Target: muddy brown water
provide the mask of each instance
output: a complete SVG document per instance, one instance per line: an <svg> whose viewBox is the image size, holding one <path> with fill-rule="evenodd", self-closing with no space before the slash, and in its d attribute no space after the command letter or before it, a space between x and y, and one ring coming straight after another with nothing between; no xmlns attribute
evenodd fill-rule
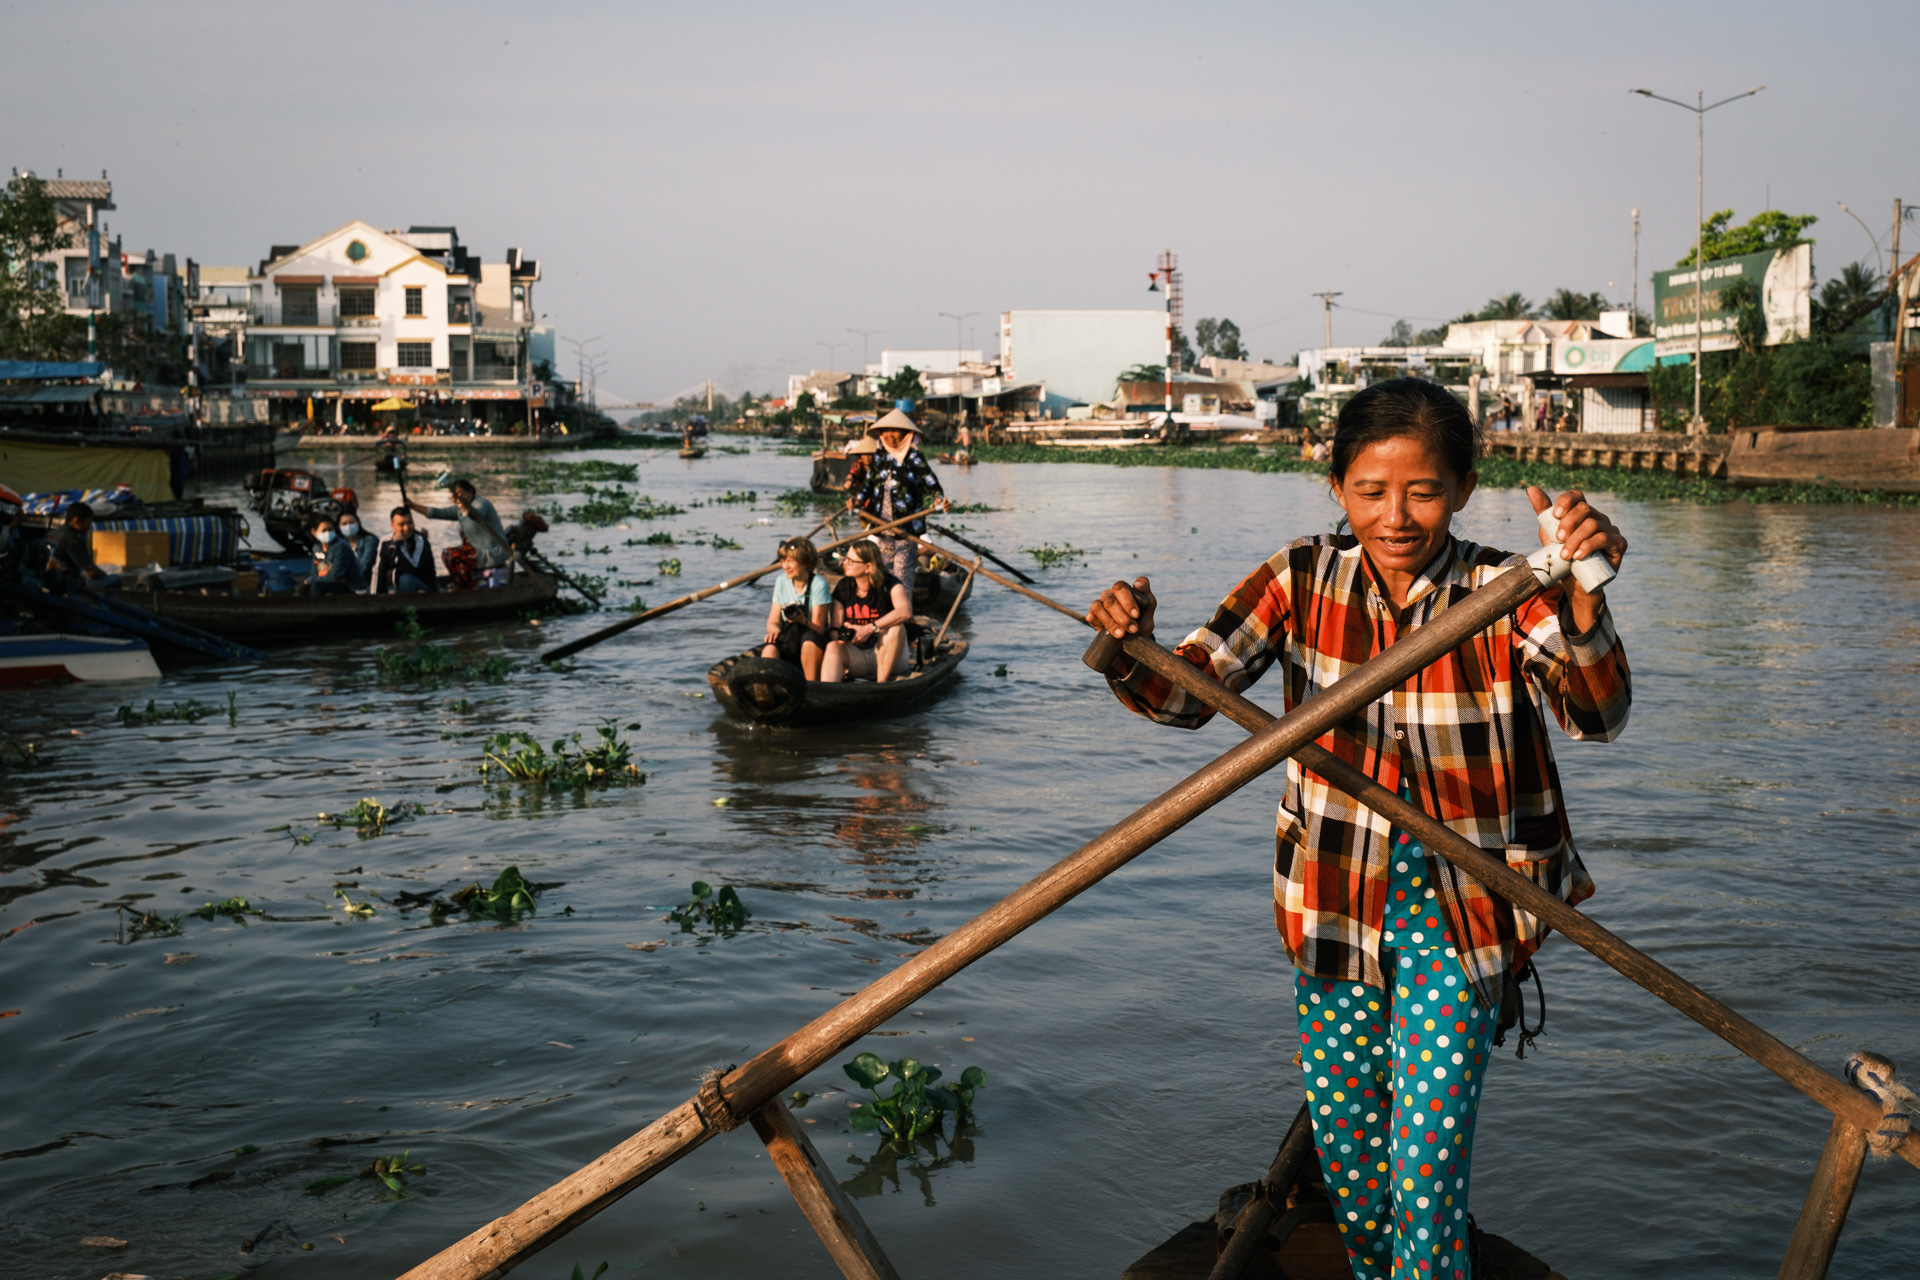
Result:
<svg viewBox="0 0 1920 1280"><path fill-rule="evenodd" d="M639 629L552 673L532 661L542 647L605 622L588 616L434 636L513 655L509 681L424 688L372 680L381 638L277 649L259 666L179 671L152 685L6 695L5 731L40 743L46 767L0 781L0 1011L8 1106L0 1116L0 1249L6 1274L91 1279L115 1270L169 1277L395 1274L583 1164L691 1093L703 1068L742 1061L1001 896L1241 737L1223 721L1190 735L1132 718L1078 662L1086 633L1031 603L985 585L962 620L974 652L939 703L899 720L801 733L729 724L706 694L704 668L758 635L765 589L742 590ZM1920 514L1879 509L1615 504L1635 549L1612 596L1637 680L1632 725L1615 745L1557 744L1599 919L1834 1070L1859 1046L1920 1068L1920 898L1914 887L1920 575L1908 555ZM975 1127L913 1160L888 1158L844 1121L852 1084L833 1066L810 1077L801 1116L905 1275L1109 1276L1265 1166L1300 1099L1287 963L1272 924L1270 870L1275 782L1247 789L853 1048L990 1072ZM1480 1118L1472 1194L1475 1216L1575 1276L1758 1276L1777 1267L1827 1126L1826 1113L1568 943L1547 948L1548 1032L1524 1063L1501 1051ZM1312 477L1186 470L984 464L944 475L954 499L1001 509L955 519L1004 555L1052 541L1090 554L1035 574L1049 593L1079 604L1116 575L1153 574L1167 634L1199 621L1227 588L1286 537L1327 528L1333 509ZM610 1261L609 1275L830 1276L831 1268L747 1129L711 1143L522 1268L539 1280ZM769 502L806 479L807 460L738 443L697 462L645 451L589 454L640 466L639 490L686 513L617 530L558 523L543 544L657 602L765 561L776 538L805 526ZM633 720L648 782L575 796L481 780L486 735L520 729L547 740ZM1831 1274L1886 1277L1910 1267L1914 1170L1870 1163ZM452 889L511 865L551 882L536 916L510 928L396 911L398 893ZM732 937L661 922L695 878L736 886L754 917ZM179 937L122 940L115 903L168 915L236 894L267 912L245 924L187 917ZM1460 522L1469 537L1521 546L1533 525L1521 494L1482 490ZM404 1150L425 1167L397 1200L366 1179L314 1196L302 1188ZM313 822L368 796L426 810L370 840ZM199 723L123 727L115 710L152 699L213 707ZM483 489L517 511L511 460L482 465ZM368 492L371 475L351 458L319 464ZM690 505L751 488L756 505ZM664 529L677 547L623 546ZM348 916L339 883L376 913Z"/></svg>

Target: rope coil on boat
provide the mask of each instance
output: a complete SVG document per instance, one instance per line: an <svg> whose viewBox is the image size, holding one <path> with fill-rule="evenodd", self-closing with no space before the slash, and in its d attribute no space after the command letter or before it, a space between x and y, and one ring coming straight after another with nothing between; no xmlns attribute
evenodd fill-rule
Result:
<svg viewBox="0 0 1920 1280"><path fill-rule="evenodd" d="M1891 1059L1869 1051L1859 1051L1847 1059L1842 1073L1850 1083L1876 1096L1883 1106L1880 1127L1868 1137L1868 1145L1875 1155L1885 1159L1904 1139L1911 1129L1911 1113L1920 1103L1912 1090L1895 1078L1897 1067Z"/></svg>
<svg viewBox="0 0 1920 1280"><path fill-rule="evenodd" d="M737 1068L731 1064L724 1068L710 1069L704 1073L696 1099L696 1107L707 1128L720 1132L727 1132L736 1128L744 1121L732 1111L719 1087L722 1078Z"/></svg>

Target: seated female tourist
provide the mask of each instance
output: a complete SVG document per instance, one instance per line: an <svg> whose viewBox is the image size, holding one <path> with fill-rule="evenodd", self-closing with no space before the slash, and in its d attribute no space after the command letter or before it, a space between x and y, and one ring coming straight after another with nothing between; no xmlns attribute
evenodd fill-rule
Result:
<svg viewBox="0 0 1920 1280"><path fill-rule="evenodd" d="M819 681L826 642L830 599L824 578L817 573L817 552L809 540L802 538L782 543L780 551L783 574L776 582L766 624L766 638L761 657L782 660L800 667L806 680Z"/></svg>
<svg viewBox="0 0 1920 1280"><path fill-rule="evenodd" d="M865 678L885 682L906 673L908 663L905 623L913 616L907 589L881 567L879 549L869 540L851 544L843 555L844 577L832 592L834 639L827 647L821 680L831 683L850 678Z"/></svg>

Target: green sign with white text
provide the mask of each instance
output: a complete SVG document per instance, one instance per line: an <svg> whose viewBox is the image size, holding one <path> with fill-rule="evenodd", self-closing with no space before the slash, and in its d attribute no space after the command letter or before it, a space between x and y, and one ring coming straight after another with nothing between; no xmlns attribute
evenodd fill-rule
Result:
<svg viewBox="0 0 1920 1280"><path fill-rule="evenodd" d="M1654 331L1658 356L1692 353L1695 342L1695 302L1699 298L1701 348L1706 351L1730 350L1738 346L1733 311L1723 305L1726 290L1737 282L1749 282L1758 292L1767 327L1765 344L1772 345L1808 336L1810 330L1811 244L1801 244L1788 248L1706 262L1703 274L1690 267L1654 273Z"/></svg>

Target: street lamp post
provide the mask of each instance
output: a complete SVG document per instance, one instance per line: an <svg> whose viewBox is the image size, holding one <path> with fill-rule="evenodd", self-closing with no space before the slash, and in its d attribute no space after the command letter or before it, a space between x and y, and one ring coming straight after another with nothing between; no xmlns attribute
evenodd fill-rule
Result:
<svg viewBox="0 0 1920 1280"><path fill-rule="evenodd" d="M1641 89L1635 89L1630 92L1681 107L1696 114L1697 130L1696 199L1695 308L1694 393L1693 418L1689 425L1689 434L1706 434L1706 425L1702 412L1703 298L1704 267L1703 244L1704 202L1704 115L1717 107L1757 94L1766 87L1762 85L1709 105L1704 103L1704 91L1697 91L1696 104L1689 104Z"/></svg>
<svg viewBox="0 0 1920 1280"><path fill-rule="evenodd" d="M957 313L938 313L944 318L953 318L956 324L956 346L954 350L955 374L959 373L959 366L963 363L962 340L962 325L964 320L983 314L979 312ZM963 394L958 389L960 384L957 379L954 383L957 415L961 418L963 426L965 419L964 413L965 405Z"/></svg>
<svg viewBox="0 0 1920 1280"><path fill-rule="evenodd" d="M1836 202L1839 208L1858 223L1869 237L1876 249L1876 266L1884 276L1883 253L1882 247L1876 236L1865 222L1843 202Z"/></svg>
<svg viewBox="0 0 1920 1280"><path fill-rule="evenodd" d="M861 373L864 377L869 356L869 342L871 337L885 333L881 330L862 330L849 327L846 332L858 334L863 338L863 353Z"/></svg>

